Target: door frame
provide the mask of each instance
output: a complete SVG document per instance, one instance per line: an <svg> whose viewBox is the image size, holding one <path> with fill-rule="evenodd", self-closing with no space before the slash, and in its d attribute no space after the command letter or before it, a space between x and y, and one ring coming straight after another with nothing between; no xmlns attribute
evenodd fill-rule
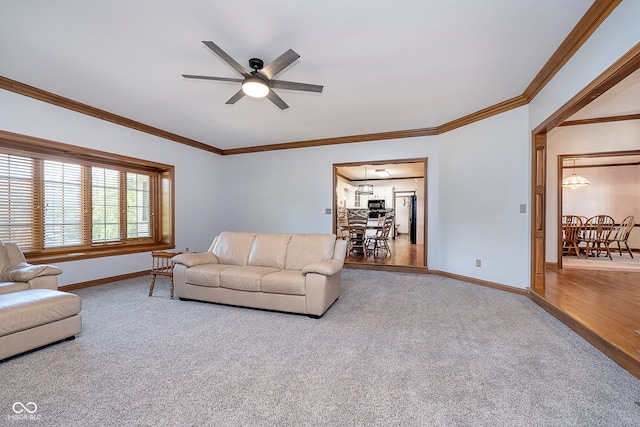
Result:
<svg viewBox="0 0 640 427"><path fill-rule="evenodd" d="M640 68L640 42L608 68L532 131L532 151L531 202L532 210L531 233L531 270L530 285L532 290L542 292L545 288L546 256L546 209L547 133L552 130L606 91Z"/></svg>
<svg viewBox="0 0 640 427"><path fill-rule="evenodd" d="M423 204L424 220L423 228L424 254L422 267L398 266L387 266L395 270L399 267L403 268L405 267L414 269L419 268L423 268L428 270L428 195L428 157L422 158L412 158L402 159L380 160L366 161L343 163L333 163L333 178L332 197L333 203L332 232L336 235L338 218L337 210L338 206L337 192L338 184L338 176L337 171L339 167L348 167L370 165L398 164L407 163L423 163L423 189L424 199ZM374 264L384 270L385 264Z"/></svg>

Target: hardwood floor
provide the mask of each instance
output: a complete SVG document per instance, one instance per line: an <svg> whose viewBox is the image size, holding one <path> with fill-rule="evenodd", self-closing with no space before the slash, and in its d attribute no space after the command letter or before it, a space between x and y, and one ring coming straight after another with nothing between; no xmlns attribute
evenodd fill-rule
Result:
<svg viewBox="0 0 640 427"><path fill-rule="evenodd" d="M608 270L585 270L573 268L548 268L545 275L546 282L544 291L532 292L532 298L544 308L562 321L621 366L640 379L640 272Z"/></svg>
<svg viewBox="0 0 640 427"><path fill-rule="evenodd" d="M356 254L348 254L345 263L349 264L397 266L418 267L424 267L424 245L411 244L407 235L402 235L397 238L388 240L391 251L391 255L387 256L382 252L376 256L372 255Z"/></svg>

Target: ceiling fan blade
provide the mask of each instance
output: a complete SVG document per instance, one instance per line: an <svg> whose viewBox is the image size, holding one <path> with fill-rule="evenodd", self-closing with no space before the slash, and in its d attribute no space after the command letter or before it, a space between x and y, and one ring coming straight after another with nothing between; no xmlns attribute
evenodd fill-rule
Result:
<svg viewBox="0 0 640 427"><path fill-rule="evenodd" d="M221 48L211 41L203 41L203 43L221 58L230 65L240 74L246 77L251 75L249 71L247 70L224 51Z"/></svg>
<svg viewBox="0 0 640 427"><path fill-rule="evenodd" d="M265 76L269 79L273 78L277 74L296 60L301 56L291 49L290 49L284 53L269 64L260 70L259 72Z"/></svg>
<svg viewBox="0 0 640 427"><path fill-rule="evenodd" d="M245 95L242 89L240 89L237 93L230 98L225 104L234 104Z"/></svg>
<svg viewBox="0 0 640 427"><path fill-rule="evenodd" d="M243 80L244 79L217 77L209 76L191 75L183 74L181 75L185 78L197 79L212 80L220 81L235 82L242 82Z"/></svg>
<svg viewBox="0 0 640 427"><path fill-rule="evenodd" d="M289 106L272 90L270 90L266 96L266 97L282 110L289 108Z"/></svg>
<svg viewBox="0 0 640 427"><path fill-rule="evenodd" d="M279 80L269 80L269 86L273 88L284 89L313 92L322 93L323 87L322 85L318 85L302 83L285 81Z"/></svg>

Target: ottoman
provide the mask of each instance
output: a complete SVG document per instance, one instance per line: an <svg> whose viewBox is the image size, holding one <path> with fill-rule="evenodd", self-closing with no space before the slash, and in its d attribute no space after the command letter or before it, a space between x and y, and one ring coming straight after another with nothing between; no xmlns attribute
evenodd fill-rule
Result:
<svg viewBox="0 0 640 427"><path fill-rule="evenodd" d="M75 294L48 289L29 289L0 295L0 360L64 339L71 339L82 331L82 319L80 314L82 303L81 298Z"/></svg>

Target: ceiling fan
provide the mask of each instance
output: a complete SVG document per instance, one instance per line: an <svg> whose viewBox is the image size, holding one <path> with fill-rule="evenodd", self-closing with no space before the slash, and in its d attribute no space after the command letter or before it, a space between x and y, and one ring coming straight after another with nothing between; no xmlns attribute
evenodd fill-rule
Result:
<svg viewBox="0 0 640 427"><path fill-rule="evenodd" d="M243 83L241 89L226 102L226 104L233 104L246 95L253 97L266 97L282 110L290 107L271 89L286 89L321 93L324 86L272 79L274 76L298 59L300 55L290 49L265 67L263 60L256 58L249 59L249 64L253 71L249 71L231 57L212 41L203 41L204 44L240 74L244 78L231 78L195 75L181 74L185 78L212 80Z"/></svg>

